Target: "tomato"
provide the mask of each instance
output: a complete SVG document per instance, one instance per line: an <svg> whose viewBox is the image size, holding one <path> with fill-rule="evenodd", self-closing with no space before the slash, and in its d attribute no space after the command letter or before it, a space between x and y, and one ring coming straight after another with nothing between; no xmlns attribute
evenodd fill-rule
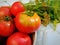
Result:
<svg viewBox="0 0 60 45"><path fill-rule="evenodd" d="M27 14L23 13L19 13L14 20L15 20L15 24L18 30L24 33L31 33L36 31L39 27L41 23L41 19L40 18L37 14L38 13L34 13L33 16L28 16Z"/></svg>
<svg viewBox="0 0 60 45"><path fill-rule="evenodd" d="M8 6L4 6L0 7L0 16L5 16L3 15L7 16L11 16L10 9L10 7Z"/></svg>
<svg viewBox="0 0 60 45"><path fill-rule="evenodd" d="M15 16L20 12L24 12L25 10L25 9L24 5L20 2L14 2L12 5L11 9L11 13Z"/></svg>
<svg viewBox="0 0 60 45"><path fill-rule="evenodd" d="M7 41L7 45L31 45L31 39L28 35L18 32L15 33L9 37Z"/></svg>
<svg viewBox="0 0 60 45"><path fill-rule="evenodd" d="M14 26L13 22L11 18L7 16L3 16L5 17L0 17L0 36L4 36L5 37L11 35L14 30Z"/></svg>

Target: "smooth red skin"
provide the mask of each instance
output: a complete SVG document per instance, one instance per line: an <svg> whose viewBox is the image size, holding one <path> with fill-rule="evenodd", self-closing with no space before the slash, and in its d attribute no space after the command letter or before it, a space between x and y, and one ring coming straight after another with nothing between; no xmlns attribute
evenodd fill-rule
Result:
<svg viewBox="0 0 60 45"><path fill-rule="evenodd" d="M11 35L14 30L14 26L12 22L10 21L1 21L0 24L0 36L4 36L5 37Z"/></svg>
<svg viewBox="0 0 60 45"><path fill-rule="evenodd" d="M36 31L38 27L38 24L36 27L28 26L27 27L21 24L18 19L16 21L18 22L15 22L15 24L18 30L23 33L32 33Z"/></svg>
<svg viewBox="0 0 60 45"><path fill-rule="evenodd" d="M3 6L1 7L0 8L0 16L11 16L10 9L10 7L8 6Z"/></svg>
<svg viewBox="0 0 60 45"><path fill-rule="evenodd" d="M20 13L19 13L14 20L15 22L15 24L18 30L23 33L32 33L38 30L36 29L39 28L41 22L38 22L38 25L37 23L35 27L31 26L27 25L29 26L26 26L20 22L20 15L21 17ZM27 18L26 16L25 18Z"/></svg>
<svg viewBox="0 0 60 45"><path fill-rule="evenodd" d="M15 33L9 37L7 41L7 45L31 45L31 39L28 35L18 32Z"/></svg>
<svg viewBox="0 0 60 45"><path fill-rule="evenodd" d="M24 5L20 2L15 2L14 4L13 2L11 9L11 13L15 16L20 12L24 12L25 10Z"/></svg>

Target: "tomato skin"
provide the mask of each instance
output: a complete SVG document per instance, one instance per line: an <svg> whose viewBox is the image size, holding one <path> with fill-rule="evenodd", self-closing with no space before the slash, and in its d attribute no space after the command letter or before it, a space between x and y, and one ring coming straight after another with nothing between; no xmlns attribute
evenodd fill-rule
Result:
<svg viewBox="0 0 60 45"><path fill-rule="evenodd" d="M24 12L25 10L24 5L20 2L15 2L14 4L13 2L11 9L11 13L15 16L20 12Z"/></svg>
<svg viewBox="0 0 60 45"><path fill-rule="evenodd" d="M31 39L28 35L18 32L15 33L9 37L7 41L7 45L31 45Z"/></svg>
<svg viewBox="0 0 60 45"><path fill-rule="evenodd" d="M11 35L14 30L14 25L12 21L11 20L7 21L3 20L0 20L0 36L6 37L7 36Z"/></svg>
<svg viewBox="0 0 60 45"><path fill-rule="evenodd" d="M3 6L1 7L0 8L0 16L11 16L10 9L10 7L8 6Z"/></svg>
<svg viewBox="0 0 60 45"><path fill-rule="evenodd" d="M31 33L36 31L39 27L41 23L40 17L35 13L34 14L32 17L25 15L27 14L19 13L14 20L15 20L15 24L18 30L24 33Z"/></svg>

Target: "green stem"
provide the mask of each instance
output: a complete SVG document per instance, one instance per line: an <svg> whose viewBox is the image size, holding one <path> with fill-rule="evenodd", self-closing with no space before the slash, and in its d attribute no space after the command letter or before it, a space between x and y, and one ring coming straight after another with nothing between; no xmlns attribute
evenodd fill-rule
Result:
<svg viewBox="0 0 60 45"><path fill-rule="evenodd" d="M47 3L47 5L50 5L50 0L48 0Z"/></svg>
<svg viewBox="0 0 60 45"><path fill-rule="evenodd" d="M6 16L3 18L7 21L11 20L11 17L7 16Z"/></svg>

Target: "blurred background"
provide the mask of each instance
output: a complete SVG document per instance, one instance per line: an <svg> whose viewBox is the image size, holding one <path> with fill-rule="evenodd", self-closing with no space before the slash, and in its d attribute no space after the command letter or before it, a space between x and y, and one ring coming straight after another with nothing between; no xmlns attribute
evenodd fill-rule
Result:
<svg viewBox="0 0 60 45"><path fill-rule="evenodd" d="M56 31L53 30L53 26L52 26L49 24L46 28L45 26L45 30L43 26L40 27L37 32L37 38L35 44L36 45L60 45L60 23L58 23L56 27ZM0 6L12 5L15 1L20 1L24 3L28 3L30 1L28 0L0 0ZM54 3L53 0L49 0L51 1L49 5L52 5L58 2L55 1ZM60 2L60 0L57 1ZM32 0L32 1L33 1L34 0ZM48 0L46 0L46 1L47 1ZM60 9L60 8L59 7L59 9ZM39 41L39 39L40 39L40 40Z"/></svg>

